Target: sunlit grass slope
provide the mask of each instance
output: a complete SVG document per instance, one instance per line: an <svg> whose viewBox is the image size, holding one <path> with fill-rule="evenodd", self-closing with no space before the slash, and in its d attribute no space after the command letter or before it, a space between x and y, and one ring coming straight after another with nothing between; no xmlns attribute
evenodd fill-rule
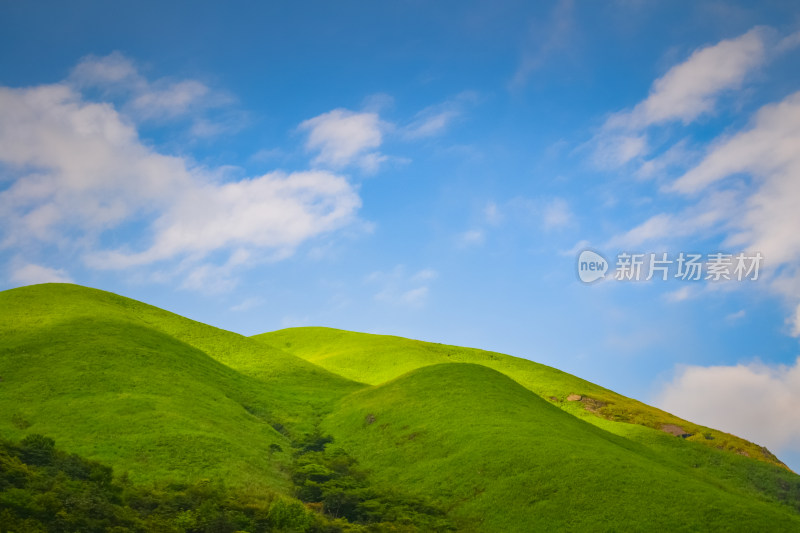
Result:
<svg viewBox="0 0 800 533"><path fill-rule="evenodd" d="M73 285L47 284L0 292L0 433L13 439L35 432L53 437L64 449L112 464L118 471L128 470L133 480L217 477L236 484L288 485L279 463L289 458L272 444L288 449L285 433L309 431L332 402L360 386L294 356L239 335L210 327L117 295Z"/></svg>
<svg viewBox="0 0 800 533"><path fill-rule="evenodd" d="M460 530L496 532L537 531L800 531L800 514L789 506L769 501L765 496L706 477L702 472L676 464L651 449L598 428L558 408L497 371L476 364L441 364L420 368L384 384L352 394L323 423L323 428L373 472L376 482L432 498L460 523ZM778 471L776 466L747 462Z"/></svg>
<svg viewBox="0 0 800 533"><path fill-rule="evenodd" d="M744 456L768 463L782 465L780 461L765 448L732 435L692 423L554 368L525 359L488 351L419 341L393 336L366 334L326 328L308 327L286 329L259 335L254 337L277 348L283 349L331 371L353 380L371 384L380 384L414 369L434 364L460 362L480 364L505 374L541 397L575 415L615 433L656 446L666 439L668 447L676 437L661 430L665 427L680 428L690 442ZM629 424L636 424L652 429L657 433L642 430Z"/></svg>
<svg viewBox="0 0 800 533"><path fill-rule="evenodd" d="M15 439L38 433L55 439L61 449L107 463L137 481L214 479L258 493L267 487L291 496L299 486L309 490L303 497L314 509L341 508L354 498L365 514L376 505L384 505L383 519L422 502L464 531L671 530L800 531L800 477L761 456L759 462L740 453L761 453L755 445L689 423L552 368L505 355L403 339L314 328L286 330L251 338L220 330L120 296L72 285L48 284L0 292L0 437ZM694 435L686 439L661 431L663 423L675 423ZM346 476L339 469L356 459L359 466ZM313 496L314 482L329 492Z"/></svg>

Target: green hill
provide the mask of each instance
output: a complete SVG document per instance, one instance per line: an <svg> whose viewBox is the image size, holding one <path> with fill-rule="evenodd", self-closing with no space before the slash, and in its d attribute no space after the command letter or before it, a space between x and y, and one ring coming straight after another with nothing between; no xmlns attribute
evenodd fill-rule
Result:
<svg viewBox="0 0 800 533"><path fill-rule="evenodd" d="M288 488L282 465L288 458L271 450L288 448L286 434L311 430L333 400L361 387L294 356L239 335L210 327L135 301L98 290L71 285L47 284L0 292L0 434L17 439L28 433L47 434L68 450L112 464L138 480L163 479L174 475L188 478L221 477L237 483L248 482Z"/></svg>
<svg viewBox="0 0 800 533"><path fill-rule="evenodd" d="M457 518L463 530L504 531L613 530L617 531L692 530L786 531L800 527L800 516L762 501L753 501L746 491L730 489L676 465L648 449L600 429L558 409L500 373L478 364L440 364L417 369L383 385L348 396L322 426L376 474L376 479L385 484L401 486L433 498Z"/></svg>
<svg viewBox="0 0 800 533"><path fill-rule="evenodd" d="M800 478L754 444L677 418L550 367L500 354L397 338L315 328L285 330L249 338L208 326L124 297L75 285L47 284L0 292L0 438L22 443L0 445L0 516L19 524L59 524L59 518L48 521L47 508L76 513L74 524L92 522L91 491L105 491L103 529L115 524L160 523L163 531L236 531L238 522L249 531L445 531L454 526L458 531L665 530L800 531ZM54 439L59 449L111 466L120 478L112 483L90 477L103 468L67 455L26 466L27 457L40 458L49 441L39 435ZM683 439L664 430L669 423L692 435ZM220 482L236 490L208 489ZM83 508L71 507L79 492ZM120 522L115 513L134 513Z"/></svg>
<svg viewBox="0 0 800 533"><path fill-rule="evenodd" d="M675 434L681 435L688 441L783 466L782 462L765 448L732 435L690 422L551 367L508 355L480 350L418 341L392 336L376 335L313 327L309 328L292 328L255 336L266 343L287 351L340 375L363 383L380 384L415 369L434 364L459 362L480 364L503 373L539 396L569 412L611 432L657 447L664 445L670 446ZM658 431L643 431L638 425Z"/></svg>

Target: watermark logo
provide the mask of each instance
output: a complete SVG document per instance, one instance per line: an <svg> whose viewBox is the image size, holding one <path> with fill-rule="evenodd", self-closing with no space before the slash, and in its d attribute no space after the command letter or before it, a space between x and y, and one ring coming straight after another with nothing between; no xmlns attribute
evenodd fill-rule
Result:
<svg viewBox="0 0 800 533"><path fill-rule="evenodd" d="M764 258L760 252L731 254L718 252L705 255L694 253L681 252L677 254L659 253L637 253L621 252L616 257L615 268L608 278L618 281L649 281L654 279L664 281L672 279L683 281L709 281L713 282L732 281L755 281L759 279L759 272ZM600 254L591 250L585 250L579 253L577 266L579 279L587 284L606 277L609 266L608 261Z"/></svg>
<svg viewBox="0 0 800 533"><path fill-rule="evenodd" d="M591 283L604 277L609 267L608 261L601 255L591 250L583 250L578 257L578 276L581 281L585 283Z"/></svg>

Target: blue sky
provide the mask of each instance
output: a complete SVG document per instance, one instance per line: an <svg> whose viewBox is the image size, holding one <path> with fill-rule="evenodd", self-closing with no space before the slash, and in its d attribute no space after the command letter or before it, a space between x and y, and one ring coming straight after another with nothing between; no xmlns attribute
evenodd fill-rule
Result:
<svg viewBox="0 0 800 533"><path fill-rule="evenodd" d="M48 281L70 281L123 294L244 335L298 325L321 325L491 349L543 362L694 420L764 443L797 470L800 466L800 366L797 361L800 309L800 12L796 2L681 2L622 0L614 2L360 2L211 3L4 3L0 20L0 289ZM758 279L726 282L669 280L615 281L612 275L618 253L763 254ZM577 279L577 254L590 247L611 263L607 279L586 285Z"/></svg>

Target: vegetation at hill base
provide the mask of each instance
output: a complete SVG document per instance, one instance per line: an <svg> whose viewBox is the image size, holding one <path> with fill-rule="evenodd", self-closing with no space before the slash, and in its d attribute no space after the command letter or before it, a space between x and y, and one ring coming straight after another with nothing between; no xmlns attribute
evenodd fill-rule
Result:
<svg viewBox="0 0 800 533"><path fill-rule="evenodd" d="M358 470L357 462L341 450L328 454L324 446L333 439L311 435L297 451L299 459L291 476L297 480L296 492L304 502L269 491L249 491L227 487L221 480L199 480L193 483L164 481L151 485L133 484L127 475L114 478L111 467L56 449L53 439L32 433L18 443L0 440L0 533L61 531L66 532L141 532L216 533L289 531L313 533L451 531L451 527L443 513L420 499L411 499L380 494L370 487L363 472Z"/></svg>

